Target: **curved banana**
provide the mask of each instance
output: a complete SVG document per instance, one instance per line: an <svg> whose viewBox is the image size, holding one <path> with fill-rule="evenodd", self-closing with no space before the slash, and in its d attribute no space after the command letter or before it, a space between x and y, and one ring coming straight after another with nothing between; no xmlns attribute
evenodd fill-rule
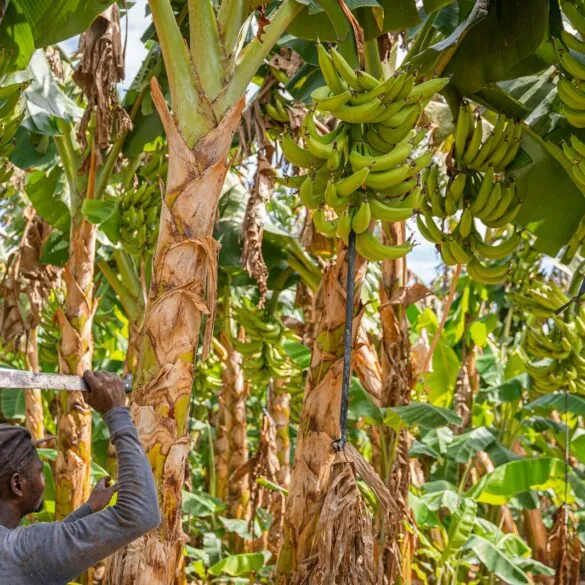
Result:
<svg viewBox="0 0 585 585"><path fill-rule="evenodd" d="M343 197L346 197L352 194L365 183L367 184L367 180L370 174L370 168L365 167L358 171L357 171L350 175L341 179L335 183L335 187L337 194Z"/></svg>
<svg viewBox="0 0 585 585"><path fill-rule="evenodd" d="M354 171L360 170L367 166L373 171L384 171L401 164L405 161L412 152L415 147L410 143L406 143L394 148L385 154L376 156L374 155L368 156L360 154L355 147L351 151L349 159L351 166Z"/></svg>
<svg viewBox="0 0 585 585"><path fill-rule="evenodd" d="M336 234L337 227L339 220L337 219L331 220L327 220L325 216L325 212L323 208L320 208L315 211L313 215L313 223L317 231L323 235L329 238L334 238Z"/></svg>
<svg viewBox="0 0 585 585"><path fill-rule="evenodd" d="M377 190L383 190L388 189L397 185L404 181L409 175L411 168L407 163L400 166L386 171L369 173L369 169L367 169L369 174L366 174L365 185L370 188ZM358 172L363 172L364 170Z"/></svg>
<svg viewBox="0 0 585 585"><path fill-rule="evenodd" d="M472 279L483 284L499 284L505 279L509 269L508 264L487 266L483 264L476 258L474 258L468 263L467 268L468 272Z"/></svg>
<svg viewBox="0 0 585 585"><path fill-rule="evenodd" d="M319 163L319 159L306 149L299 146L290 134L284 133L281 139L281 148L286 159L293 165L303 168L309 168Z"/></svg>
<svg viewBox="0 0 585 585"><path fill-rule="evenodd" d="M471 240L472 250L484 257L491 260L497 260L502 259L508 256L515 251L521 241L520 236L514 233L508 239L497 245L489 245L484 242L479 235L476 234Z"/></svg>
<svg viewBox="0 0 585 585"><path fill-rule="evenodd" d="M483 140L483 123L480 115L476 114L474 118L474 129L471 138L464 151L462 159L465 164L468 165L474 160L478 153Z"/></svg>
<svg viewBox="0 0 585 585"><path fill-rule="evenodd" d="M356 250L365 258L371 261L380 261L392 259L402 258L411 251L413 247L411 243L407 242L403 244L392 246L385 245L378 241L376 237L372 235L369 231L356 235Z"/></svg>
<svg viewBox="0 0 585 585"><path fill-rule="evenodd" d="M369 202L369 206L371 210L371 215L376 219L388 222L399 222L404 221L412 217L414 210L411 208L402 208L392 207L385 204L372 197Z"/></svg>
<svg viewBox="0 0 585 585"><path fill-rule="evenodd" d="M351 227L356 234L360 234L366 231L369 227L372 217L372 212L369 201L362 201L359 208L353 215L351 223Z"/></svg>
<svg viewBox="0 0 585 585"><path fill-rule="evenodd" d="M338 94L332 93L327 85L315 89L311 94L312 101L318 109L327 112L331 112L337 110L346 104L350 99L352 95L350 91L347 90Z"/></svg>
<svg viewBox="0 0 585 585"><path fill-rule="evenodd" d="M343 92L347 89L344 83L340 80L333 62L331 58L322 44L318 42L317 45L317 53L319 66L324 79L327 85L333 93L338 94Z"/></svg>
<svg viewBox="0 0 585 585"><path fill-rule="evenodd" d="M471 212L476 216L483 209L488 201L494 182L494 169L488 169L484 176L478 193L471 205Z"/></svg>
<svg viewBox="0 0 585 585"><path fill-rule="evenodd" d="M333 63L339 75L348 86L355 90L361 90L361 87L358 83L357 75L353 68L341 54L335 48L331 48L329 53Z"/></svg>
<svg viewBox="0 0 585 585"><path fill-rule="evenodd" d="M455 130L455 157L461 160L464 154L469 132L470 122L469 115L469 111L467 106L467 102L463 102L459 109Z"/></svg>

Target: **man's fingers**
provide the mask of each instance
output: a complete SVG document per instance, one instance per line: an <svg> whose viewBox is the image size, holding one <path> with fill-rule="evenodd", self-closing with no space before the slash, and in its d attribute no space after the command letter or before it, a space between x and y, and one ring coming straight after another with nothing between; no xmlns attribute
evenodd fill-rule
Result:
<svg viewBox="0 0 585 585"><path fill-rule="evenodd" d="M106 478L102 478L98 480L94 488L95 489L104 489L106 486Z"/></svg>
<svg viewBox="0 0 585 585"><path fill-rule="evenodd" d="M119 488L119 483L117 483L113 485L108 488L114 493L118 492Z"/></svg>
<svg viewBox="0 0 585 585"><path fill-rule="evenodd" d="M86 370L83 375L83 377L89 387L89 388L91 392L92 387L98 383L98 379L95 373L89 370Z"/></svg>

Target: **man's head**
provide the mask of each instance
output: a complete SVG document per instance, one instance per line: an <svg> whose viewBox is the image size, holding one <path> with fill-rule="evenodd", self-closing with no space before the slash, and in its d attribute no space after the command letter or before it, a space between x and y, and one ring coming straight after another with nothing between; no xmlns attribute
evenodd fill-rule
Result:
<svg viewBox="0 0 585 585"><path fill-rule="evenodd" d="M0 506L9 505L18 509L21 518L31 513L41 511L43 504L43 496L45 485L43 466L35 447L40 442L33 442L29 431L22 427L0 424Z"/></svg>

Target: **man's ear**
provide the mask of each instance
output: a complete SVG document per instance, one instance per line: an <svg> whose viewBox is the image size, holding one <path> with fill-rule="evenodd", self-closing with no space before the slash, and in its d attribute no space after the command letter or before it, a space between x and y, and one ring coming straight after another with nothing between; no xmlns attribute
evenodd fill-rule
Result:
<svg viewBox="0 0 585 585"><path fill-rule="evenodd" d="M14 495L21 498L24 494L23 478L21 474L15 472L10 479L10 490Z"/></svg>

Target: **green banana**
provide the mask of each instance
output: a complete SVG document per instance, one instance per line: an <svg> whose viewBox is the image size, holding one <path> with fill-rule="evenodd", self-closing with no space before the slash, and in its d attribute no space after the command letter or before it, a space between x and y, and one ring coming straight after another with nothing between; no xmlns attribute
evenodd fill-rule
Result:
<svg viewBox="0 0 585 585"><path fill-rule="evenodd" d="M517 248L521 241L520 235L513 233L508 239L497 245L489 245L484 242L479 235L475 234L471 241L472 249L473 251L490 260L497 260L502 259L510 255Z"/></svg>
<svg viewBox="0 0 585 585"><path fill-rule="evenodd" d="M317 47L318 62L324 79L327 85L333 93L338 94L344 92L346 89L345 85L340 79L334 64L331 58L322 44L318 42Z"/></svg>
<svg viewBox="0 0 585 585"><path fill-rule="evenodd" d="M322 162L320 160L307 150L299 146L290 134L284 133L281 139L281 148L286 159L293 165L303 168L309 168Z"/></svg>
<svg viewBox="0 0 585 585"><path fill-rule="evenodd" d="M369 173L369 169L367 169L369 174L366 174L365 185L370 188L377 190L386 190L401 183L409 176L411 169L408 163L386 171ZM364 170L358 172L363 172Z"/></svg>
<svg viewBox="0 0 585 585"><path fill-rule="evenodd" d="M461 201L466 183L467 175L464 173L459 173L451 182L448 188L448 190L453 199L455 203L459 203Z"/></svg>
<svg viewBox="0 0 585 585"><path fill-rule="evenodd" d="M410 143L405 143L391 150L385 154L377 156L367 156L360 154L354 146L350 154L349 161L354 171L360 170L366 166L375 172L387 170L404 162L412 152L415 147Z"/></svg>
<svg viewBox="0 0 585 585"><path fill-rule="evenodd" d="M417 227L422 236L428 241L435 244L439 244L441 242L441 238L436 238L432 235L425 222L422 215L418 214L416 218Z"/></svg>
<svg viewBox="0 0 585 585"><path fill-rule="evenodd" d="M471 211L473 215L477 215L486 204L488 200L493 187L494 179L494 169L488 169L484 176L478 193L475 199L471 205Z"/></svg>
<svg viewBox="0 0 585 585"><path fill-rule="evenodd" d="M357 171L350 175L341 179L335 183L335 187L337 194L343 197L346 197L352 194L365 183L367 186L367 180L370 175L370 168L365 167L358 171Z"/></svg>
<svg viewBox="0 0 585 585"><path fill-rule="evenodd" d="M581 110L585 109L585 93L576 88L574 84L564 77L560 77L557 84L557 90L559 97L564 104L576 110Z"/></svg>
<svg viewBox="0 0 585 585"><path fill-rule="evenodd" d="M336 184L329 180L325 190L324 199L327 205L335 210L340 210L345 209L349 205L350 201L349 196L340 196L336 188Z"/></svg>
<svg viewBox="0 0 585 585"><path fill-rule="evenodd" d="M485 223L486 219L496 207L500 201L502 194L502 185L500 182L496 182L493 187L491 191L487 202L485 206L475 215L479 218Z"/></svg>
<svg viewBox="0 0 585 585"><path fill-rule="evenodd" d="M313 193L313 179L307 175L299 190L299 197L303 205L309 209L315 209L321 205L324 199L323 194L317 195Z"/></svg>
<svg viewBox="0 0 585 585"><path fill-rule="evenodd" d="M502 195L494 209L483 217L481 219L489 222L497 219L506 213L516 197L515 187L513 181L511 181L502 188Z"/></svg>
<svg viewBox="0 0 585 585"><path fill-rule="evenodd" d="M372 211L370 207L370 203L367 201L362 201L359 208L357 210L353 215L352 219L351 226L353 230L356 234L360 234L366 231L369 227L372 217Z"/></svg>
<svg viewBox="0 0 585 585"><path fill-rule="evenodd" d="M406 98L406 102L425 101L431 98L435 94L441 91L450 82L449 78L435 78L414 86L414 87Z"/></svg>
<svg viewBox="0 0 585 585"><path fill-rule="evenodd" d="M316 89L311 93L311 97L316 107L321 111L330 112L337 110L346 104L350 99L352 95L350 91L348 90L338 94L332 94L328 86L323 86Z"/></svg>
<svg viewBox="0 0 585 585"><path fill-rule="evenodd" d="M355 106L345 105L338 109L331 110L331 113L337 118L343 121L353 124L358 124L367 123L372 121L384 112L385 107L378 97L373 100L365 104Z"/></svg>
<svg viewBox="0 0 585 585"><path fill-rule="evenodd" d="M356 73L349 63L347 61L335 48L331 48L329 53L333 63L339 75L348 86L355 90L361 90L361 87L358 82L358 78Z"/></svg>
<svg viewBox="0 0 585 585"><path fill-rule="evenodd" d="M337 236L341 238L345 245L349 245L349 235L351 230L352 222L352 212L346 210L339 218L337 226Z"/></svg>
<svg viewBox="0 0 585 585"><path fill-rule="evenodd" d="M379 261L402 258L412 250L412 245L409 241L403 244L392 246L385 245L378 241L369 231L356 235L356 249L365 259L373 261Z"/></svg>
<svg viewBox="0 0 585 585"><path fill-rule="evenodd" d="M468 165L474 160L478 153L482 143L483 137L483 123L480 115L476 113L474 120L474 130L471 138L465 149L462 159L465 164Z"/></svg>
<svg viewBox="0 0 585 585"><path fill-rule="evenodd" d="M372 197L370 200L369 206L371 211L371 215L376 219L388 222L400 222L409 219L413 214L413 208L400 208L389 206Z"/></svg>
<svg viewBox="0 0 585 585"><path fill-rule="evenodd" d="M466 238L470 235L474 227L474 220L473 215L470 208L466 207L463 211L458 225L458 230L461 237Z"/></svg>
<svg viewBox="0 0 585 585"><path fill-rule="evenodd" d="M468 137L470 121L469 116L469 112L467 106L467 102L463 102L459 109L455 130L455 157L460 160L463 157Z"/></svg>
<svg viewBox="0 0 585 585"><path fill-rule="evenodd" d="M339 219L331 220L327 220L325 216L325 212L323 208L320 208L315 211L313 215L313 222L315 227L318 232L325 236L329 238L335 237L338 223Z"/></svg>
<svg viewBox="0 0 585 585"><path fill-rule="evenodd" d="M499 284L504 280L508 272L509 267L507 264L503 265L497 265L487 266L483 264L476 258L473 258L467 265L468 272L472 279L483 284Z"/></svg>

